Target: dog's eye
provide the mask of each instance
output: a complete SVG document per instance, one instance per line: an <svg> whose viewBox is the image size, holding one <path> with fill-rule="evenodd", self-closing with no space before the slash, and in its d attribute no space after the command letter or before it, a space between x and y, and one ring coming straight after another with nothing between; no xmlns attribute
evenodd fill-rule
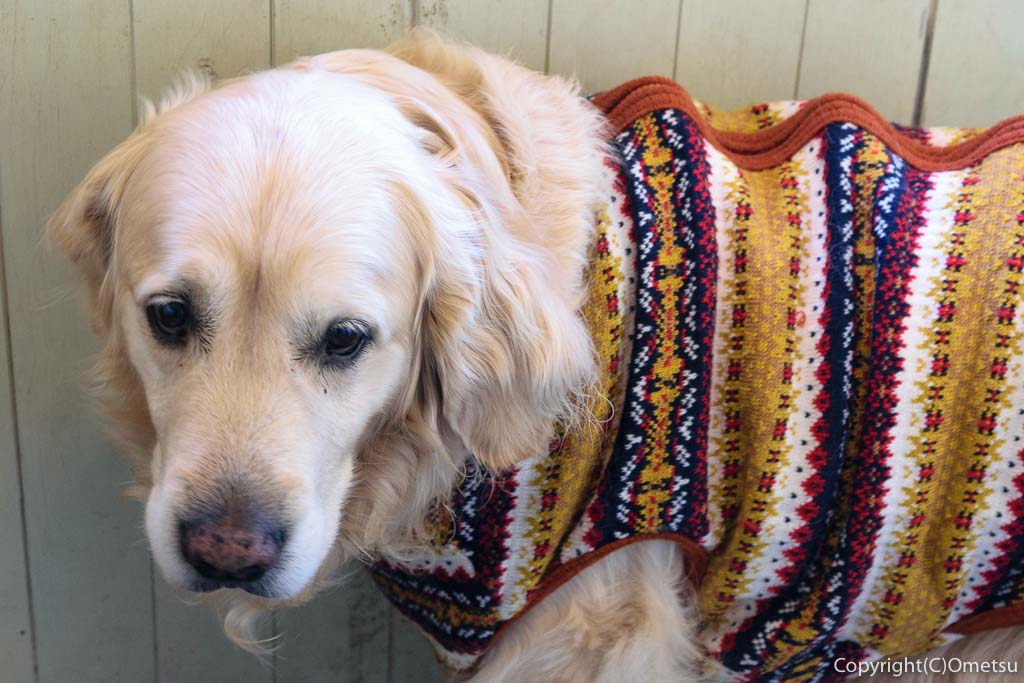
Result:
<svg viewBox="0 0 1024 683"><path fill-rule="evenodd" d="M164 300L151 303L146 307L147 319L154 334L159 341L170 344L179 345L184 343L192 326L193 320L190 307L185 302L174 300Z"/></svg>
<svg viewBox="0 0 1024 683"><path fill-rule="evenodd" d="M365 329L350 321L339 321L332 324L326 331L323 342L324 351L330 360L341 360L350 359L356 355L362 350L369 339L369 335Z"/></svg>

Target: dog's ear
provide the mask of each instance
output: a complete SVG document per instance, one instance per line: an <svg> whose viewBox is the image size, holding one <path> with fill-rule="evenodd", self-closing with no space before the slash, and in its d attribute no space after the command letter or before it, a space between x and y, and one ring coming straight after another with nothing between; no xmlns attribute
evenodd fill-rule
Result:
<svg viewBox="0 0 1024 683"><path fill-rule="evenodd" d="M190 101L211 89L211 80L202 74L189 72L182 74L156 105L146 100L141 101L141 125L125 140L93 166L85 178L62 202L49 220L46 231L49 244L60 251L77 266L88 287L93 324L99 334L104 333L109 324L112 295L108 274L116 240L116 224L125 189L144 155L147 144L148 126L159 116Z"/></svg>
<svg viewBox="0 0 1024 683"><path fill-rule="evenodd" d="M426 197L420 203L430 215L433 249L422 313L422 381L436 383L443 418L468 449L487 467L496 470L547 450L557 420L573 419L596 375L592 344L578 312L580 302L575 288L565 285L576 273L561 271L550 253L520 238L527 217L509 189L501 163L489 155L487 138L460 125L450 125L439 112L413 107L406 114L428 133L422 141L440 163L436 169L455 201L449 206Z"/></svg>
<svg viewBox="0 0 1024 683"><path fill-rule="evenodd" d="M577 312L577 302L560 295L550 280L550 270L545 255L490 227L480 242L465 234L453 242L447 233L435 253L434 278L426 293L423 326L423 381L436 383L444 419L470 451L487 467L496 470L547 450L556 420L573 419L596 375L591 340ZM489 213L484 201L464 191L463 198L481 218ZM493 213L479 223L501 217Z"/></svg>
<svg viewBox="0 0 1024 683"><path fill-rule="evenodd" d="M589 334L579 315L602 183L607 138L604 118L578 94L578 84L528 70L509 60L469 46L446 41L431 32L416 31L387 48L390 53L441 83L448 96L427 101L432 111L418 113L421 127L437 132L442 149L461 170L453 185L479 218L483 235L474 289L474 272L452 268L446 279L440 272L429 323L433 336L431 348L439 372L445 415L465 442L487 465L498 466L545 451L554 420L570 418L585 405L597 376Z"/></svg>
<svg viewBox="0 0 1024 683"><path fill-rule="evenodd" d="M90 170L86 177L63 201L51 217L46 228L48 241L76 265L88 288L90 309L97 334L103 335L109 326L112 301L112 291L107 277L115 246L117 218L125 189L142 155L143 146L140 133L136 132L107 155Z"/></svg>

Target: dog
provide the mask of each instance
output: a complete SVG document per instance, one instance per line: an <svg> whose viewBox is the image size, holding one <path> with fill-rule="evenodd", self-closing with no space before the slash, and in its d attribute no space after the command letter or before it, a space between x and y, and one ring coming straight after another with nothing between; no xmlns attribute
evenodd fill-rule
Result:
<svg viewBox="0 0 1024 683"><path fill-rule="evenodd" d="M585 100L571 82L523 69L509 60L419 32L382 51L337 51L216 85L193 75L145 112L140 128L95 166L51 217L49 238L81 271L100 351L94 381L114 438L132 458L152 556L170 584L227 599L229 636L255 650L249 629L260 613L308 601L348 563L366 562L389 599L423 627L456 678L480 681L774 680L837 677L929 650L1006 667L1024 657L1017 621L1018 511L1012 473L1022 374L1014 222L989 218L981 193L1009 216L1022 209L1019 120L985 133L897 131L852 97L726 114L694 103L670 81L647 78ZM986 388L944 395L926 377L960 378L961 366L977 370ZM935 319L957 351L903 358L900 349L927 342ZM966 273L986 279L958 304L943 299ZM995 370L971 349L1001 342ZM949 511L951 536L920 525ZM951 468L963 478L946 489L932 483ZM938 185L956 206L927 203ZM960 244L975 233L992 251ZM1004 183L985 165L998 157ZM978 347L961 338L973 324ZM908 289L930 277L933 289Z"/></svg>

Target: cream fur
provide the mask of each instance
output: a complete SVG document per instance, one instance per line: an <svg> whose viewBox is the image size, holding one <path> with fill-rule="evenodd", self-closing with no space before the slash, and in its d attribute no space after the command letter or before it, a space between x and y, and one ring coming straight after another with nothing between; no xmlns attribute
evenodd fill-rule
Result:
<svg viewBox="0 0 1024 683"><path fill-rule="evenodd" d="M475 682L502 683L534 681L615 683L622 681L677 681L698 680L707 674L696 640L697 616L693 608L693 596L686 584L682 554L677 544L669 541L647 541L622 548L584 570L521 619L497 642L471 680Z"/></svg>
<svg viewBox="0 0 1024 683"><path fill-rule="evenodd" d="M307 58L278 69L219 84L189 75L156 106L146 104L141 128L98 163L55 213L48 228L52 242L81 267L95 333L102 342L93 385L116 438L136 462L137 494L146 501L146 532L157 564L171 583L187 587L191 571L178 556L174 519L185 503L212 494L220 481L242 481L249 495L278 501L294 530L268 599L233 591L218 596L230 636L252 650L252 622L268 610L308 600L352 558L415 556L426 512L445 499L470 452L493 472L544 448L557 420L587 419L579 408L596 380L591 344L578 312L605 152L601 118L566 80L537 74L475 49L417 33L384 51L343 51ZM484 659L473 681L692 680L709 671L696 645L696 616L677 547L667 542L648 542L620 550L585 570L511 628ZM187 281L209 312L208 340L186 351L157 345L142 315L144 305ZM373 344L354 367L326 373L295 357L294 335L322 328L338 315L366 320L376 329ZM1000 640L1005 656L1024 657L1024 645L1015 633Z"/></svg>

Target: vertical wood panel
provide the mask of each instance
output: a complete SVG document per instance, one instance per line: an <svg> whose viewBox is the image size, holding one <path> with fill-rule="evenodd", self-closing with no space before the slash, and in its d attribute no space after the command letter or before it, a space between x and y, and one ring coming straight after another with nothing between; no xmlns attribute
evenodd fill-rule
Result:
<svg viewBox="0 0 1024 683"><path fill-rule="evenodd" d="M1008 116L1024 113L1024 87L1021 80L1021 69L1024 64L1024 5L1018 0L942 0L938 6L924 101L923 118L925 125L988 126Z"/></svg>
<svg viewBox="0 0 1024 683"><path fill-rule="evenodd" d="M929 0L862 0L855 2L840 0L810 0L797 96L804 99L835 91L848 92L862 97L889 119L900 123L911 124L923 51Z"/></svg>
<svg viewBox="0 0 1024 683"><path fill-rule="evenodd" d="M360 568L353 567L353 573L345 584L301 607L280 611L277 616L278 631L283 641L276 653L277 683L299 683L312 680L322 680L337 683L359 683L385 680L388 668L390 607L367 573Z"/></svg>
<svg viewBox="0 0 1024 683"><path fill-rule="evenodd" d="M273 679L273 663L271 657L261 658L234 645L225 635L220 618L208 604L196 604L195 596L184 595L173 589L158 576L155 588L156 614L155 632L160 683L194 683L198 681L216 681L220 683L271 683ZM268 618L257 637L264 638L272 636Z"/></svg>
<svg viewBox="0 0 1024 683"><path fill-rule="evenodd" d="M549 71L565 75L576 74L588 93L614 86L637 76L657 74L672 77L676 59L676 40L679 21L680 0L662 0L637 4L634 0L607 0L603 2L591 2L587 0L552 0Z"/></svg>
<svg viewBox="0 0 1024 683"><path fill-rule="evenodd" d="M549 0L420 0L415 20L418 25L429 27L448 37L470 42L491 52L510 56L529 68L539 71L545 71Z"/></svg>
<svg viewBox="0 0 1024 683"><path fill-rule="evenodd" d="M753 103L792 99L798 70L806 0L779 0L769 3L751 3L746 0L684 0L681 13L679 43L675 77L695 98L718 107L733 108Z"/></svg>
<svg viewBox="0 0 1024 683"><path fill-rule="evenodd" d="M265 0L181 0L172 4L161 0L133 0L136 92L155 100L186 69L202 70L217 78L230 78L250 69L267 68L270 62L270 4ZM273 676L271 664L241 650L226 638L218 618L210 607L185 604L183 595L175 591L157 575L154 596L157 665L162 683L204 680L270 682Z"/></svg>
<svg viewBox="0 0 1024 683"><path fill-rule="evenodd" d="M13 390L9 369L8 336L5 307L6 301L3 277L3 206L0 204L0 672L6 679L19 682L33 680L32 635L27 574L23 541L23 525L15 433ZM6 44L12 36L4 16L0 16L0 44ZM3 79L8 78L6 72L0 71L0 92L4 92ZM4 170L0 166L0 178Z"/></svg>
<svg viewBox="0 0 1024 683"><path fill-rule="evenodd" d="M97 159L131 131L131 70L130 11L128 2L40 2L5 0L3 17L10 39L0 42L0 68L4 73L0 95L0 156L5 164L0 182L12 350L40 681L145 681L154 678L150 565L139 527L140 510L121 496L121 484L130 479L129 471L100 434L92 409L79 390L93 341L76 297L62 295L75 289L69 267L41 249L40 236L45 217Z"/></svg>
<svg viewBox="0 0 1024 683"><path fill-rule="evenodd" d="M217 78L231 78L245 71L266 68L270 63L270 5L268 0L180 0L170 3L165 0L133 0L137 93L154 99L186 69L202 70Z"/></svg>
<svg viewBox="0 0 1024 683"><path fill-rule="evenodd" d="M30 681L34 679L32 648L32 636L27 569L25 562L24 534L15 424L12 377L10 372L9 331L7 323L7 298L4 271L5 256L3 242L4 207L0 201L0 546L3 550L0 554L0 661L3 665L3 673L18 681ZM2 11L0 15L0 45L11 45L15 38L15 23L12 15ZM0 94L8 92L13 74L9 68L0 68ZM3 177L6 148L0 147L0 181ZM10 56L7 52L0 52L6 58Z"/></svg>
<svg viewBox="0 0 1024 683"><path fill-rule="evenodd" d="M298 57L349 48L381 48L411 28L412 14L407 0L277 0L275 6L273 64L279 65Z"/></svg>

